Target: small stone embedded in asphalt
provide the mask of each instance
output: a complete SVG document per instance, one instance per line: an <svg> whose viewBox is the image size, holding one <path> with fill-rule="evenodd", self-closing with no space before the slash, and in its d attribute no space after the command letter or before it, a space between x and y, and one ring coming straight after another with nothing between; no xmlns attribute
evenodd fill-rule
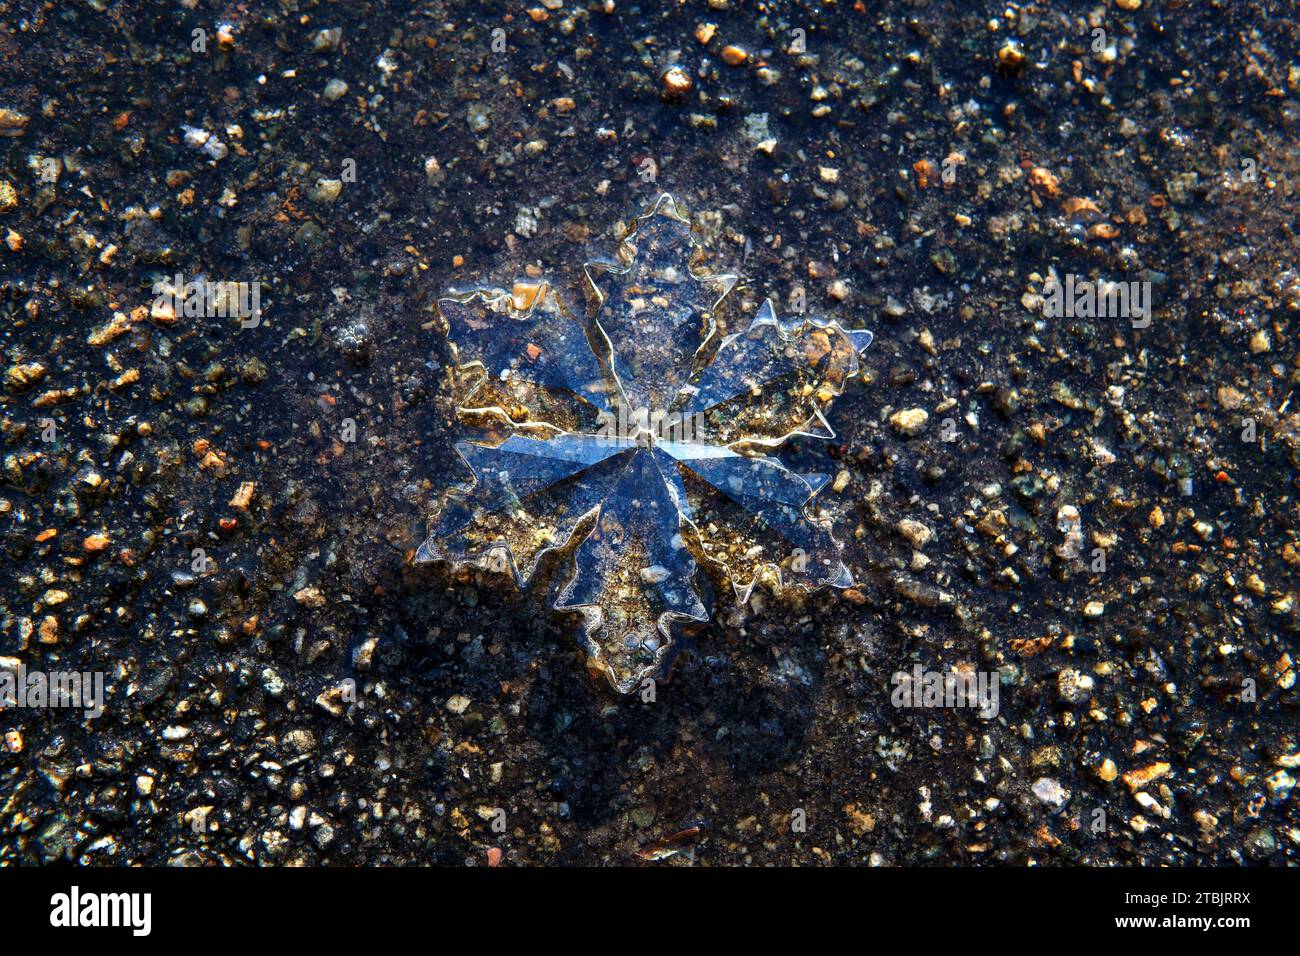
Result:
<svg viewBox="0 0 1300 956"><path fill-rule="evenodd" d="M1057 780L1047 777L1042 777L1033 782L1032 791L1039 801L1054 808L1061 808L1070 798L1071 794Z"/></svg>

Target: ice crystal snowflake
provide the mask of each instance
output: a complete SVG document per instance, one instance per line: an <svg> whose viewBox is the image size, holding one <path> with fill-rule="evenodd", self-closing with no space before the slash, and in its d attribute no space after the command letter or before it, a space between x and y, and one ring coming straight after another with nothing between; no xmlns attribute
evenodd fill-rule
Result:
<svg viewBox="0 0 1300 956"><path fill-rule="evenodd" d="M704 564L731 583L742 603L763 575L778 588L847 587L852 583L827 520L812 505L827 476L792 472L772 455L793 436L834 437L822 413L858 369L858 353L871 342L871 333L809 318L783 323L767 300L746 328L729 335L719 327L718 306L736 283L735 275L699 275L691 222L667 193L635 221L613 260L589 261L584 268L588 307L577 312L546 282L448 295L437 306L454 351L460 420L486 430L483 440L456 445L473 478L450 492L415 560L468 564L512 575L520 587L530 587L547 565L552 607L582 615L580 638L592 666L625 694L662 669L683 627L710 619L700 576Z"/></svg>

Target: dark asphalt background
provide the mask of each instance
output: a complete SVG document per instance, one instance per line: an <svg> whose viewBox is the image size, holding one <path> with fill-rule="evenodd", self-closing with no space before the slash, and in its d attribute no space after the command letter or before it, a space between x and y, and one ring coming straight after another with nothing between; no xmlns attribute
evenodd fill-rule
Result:
<svg viewBox="0 0 1300 956"><path fill-rule="evenodd" d="M0 664L105 673L106 713L95 722L63 709L0 711L0 861L11 863L856 864L1287 864L1300 853L1295 797L1297 580L1296 213L1300 27L1291 3L584 3L70 3L0 3L0 339L3 343ZM443 290L541 275L566 282L663 188L695 213L712 260L745 275L737 309L805 292L810 311L877 332L864 375L835 405L831 459L848 484L825 496L858 588L740 609L719 586L714 618L651 702L617 698L586 672L569 623L490 576L408 566L455 468L453 404L430 306ZM1000 671L1001 716L891 706L890 674L916 665ZM1050 273L1152 282L1153 322L1045 317L1037 296ZM149 316L153 281L174 274L263 283L264 323ZM661 73L676 63L693 78L689 93L665 98ZM918 560L898 524L908 518L932 530ZM1083 555L1071 558L1061 509L1077 509ZM889 421L912 408L929 414L914 436Z"/></svg>

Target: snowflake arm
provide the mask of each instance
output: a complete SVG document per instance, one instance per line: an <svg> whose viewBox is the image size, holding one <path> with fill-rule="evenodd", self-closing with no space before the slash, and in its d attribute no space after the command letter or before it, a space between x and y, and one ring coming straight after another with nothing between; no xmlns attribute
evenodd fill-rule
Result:
<svg viewBox="0 0 1300 956"><path fill-rule="evenodd" d="M696 248L691 225L668 194L663 194L649 212L633 221L632 231L619 247L623 260L592 260L584 268L596 305L596 330L609 349L612 367L626 404L632 408L666 409L687 378L697 355L716 335L715 308L737 283L734 274L701 275L692 268Z"/></svg>
<svg viewBox="0 0 1300 956"><path fill-rule="evenodd" d="M847 380L858 372L858 353L870 344L872 334L864 330L848 332L835 323L822 323L811 319L783 327L769 300L765 301L747 330L725 337L712 359L684 390L684 415L706 414L709 435L720 444L741 442L775 448L794 434L833 438L822 411L842 392Z"/></svg>
<svg viewBox="0 0 1300 956"><path fill-rule="evenodd" d="M636 448L632 443L582 435L562 435L543 440L514 434L496 447L468 442L458 443L457 450L474 475L471 482L449 495L428 538L416 553L417 562L444 560L459 563L472 563L498 571L510 570L522 587L530 581L544 552L564 546L584 518L600 505L625 468L627 459Z"/></svg>
<svg viewBox="0 0 1300 956"><path fill-rule="evenodd" d="M590 348L583 322L572 316L548 283L537 286L521 284L513 294L500 290L482 290L442 298L437 302L460 370L470 384L460 405L463 412L497 418L513 426L539 425L543 431L589 431L598 416L611 410L613 397L608 372Z"/></svg>
<svg viewBox="0 0 1300 956"><path fill-rule="evenodd" d="M682 535L682 519L673 494L662 475L657 457L646 448L633 455L615 488L602 505L594 527L575 552L572 578L561 588L555 604L557 610L578 611L584 615L584 642L593 666L605 672L618 691L626 693L659 668L675 641L674 625L708 620L708 613L695 587L696 563Z"/></svg>

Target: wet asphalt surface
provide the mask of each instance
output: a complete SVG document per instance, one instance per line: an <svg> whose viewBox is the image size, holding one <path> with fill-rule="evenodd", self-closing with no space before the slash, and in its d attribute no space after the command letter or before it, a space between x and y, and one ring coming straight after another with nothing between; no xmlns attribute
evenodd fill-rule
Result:
<svg viewBox="0 0 1300 956"><path fill-rule="evenodd" d="M0 326L3 330L0 665L104 674L104 715L41 707L0 710L0 862L93 864L1289 864L1300 856L1296 803L1297 463L1296 137L1300 130L1300 25L1289 3L895 4L367 3L0 4ZM762 592L743 608L715 581L714 613L650 700L618 697L586 670L569 621L489 574L411 564L456 464L457 420L432 302L443 291L542 275L566 284L664 189L693 212L711 262L745 277L733 307L748 315L765 296L876 334L861 375L834 404L830 447L793 449L844 479L822 494L857 586L798 598ZM1000 713L893 706L891 675L917 666L998 672ZM1051 274L1151 283L1151 321L1047 315L1043 287ZM261 324L153 310L153 283L178 274L262 284Z"/></svg>

